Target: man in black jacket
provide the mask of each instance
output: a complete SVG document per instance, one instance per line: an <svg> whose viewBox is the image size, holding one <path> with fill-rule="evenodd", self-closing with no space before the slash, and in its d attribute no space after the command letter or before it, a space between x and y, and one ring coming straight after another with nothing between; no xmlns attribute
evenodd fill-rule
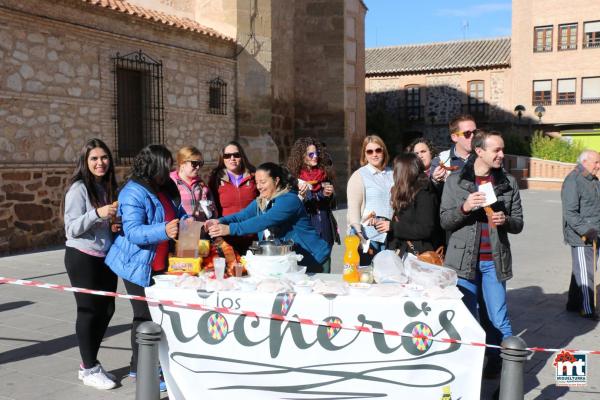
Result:
<svg viewBox="0 0 600 400"><path fill-rule="evenodd" d="M572 273L566 310L579 312L583 317L598 320L598 313L595 306L594 291L594 274L595 267L594 262L598 255L597 248L594 249L593 243L597 241L600 228L600 184L596 175L600 169L600 156L595 150L585 150L579 156L577 166L564 180L561 192L563 219L564 242L571 246L572 262Z"/></svg>

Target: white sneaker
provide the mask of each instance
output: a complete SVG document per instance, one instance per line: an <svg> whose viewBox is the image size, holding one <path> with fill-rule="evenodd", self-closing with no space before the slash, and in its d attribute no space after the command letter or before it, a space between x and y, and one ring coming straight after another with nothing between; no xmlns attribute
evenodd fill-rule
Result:
<svg viewBox="0 0 600 400"><path fill-rule="evenodd" d="M89 369L85 369L82 364L80 365L78 373L78 378L79 380L83 380L84 376L93 368ZM116 376L111 373L107 372L100 363L97 363L96 366L100 366L100 368L105 375L112 381L116 381Z"/></svg>
<svg viewBox="0 0 600 400"><path fill-rule="evenodd" d="M107 376L100 364L97 364L94 368L88 369L83 370L83 375L82 380L85 385L94 387L98 389L105 390L112 389L116 387L116 383Z"/></svg>

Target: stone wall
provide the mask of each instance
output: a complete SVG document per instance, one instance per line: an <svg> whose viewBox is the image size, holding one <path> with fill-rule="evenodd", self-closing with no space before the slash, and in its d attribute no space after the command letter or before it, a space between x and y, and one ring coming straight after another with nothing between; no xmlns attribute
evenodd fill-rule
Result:
<svg viewBox="0 0 600 400"><path fill-rule="evenodd" d="M344 81L345 101L345 120L346 154L350 156L344 159L345 163L337 169L345 174L348 178L352 172L360 167L360 151L366 131L366 111L364 77L365 73L365 21L366 7L361 0L345 1L344 22L345 52ZM342 158L338 155L337 159Z"/></svg>
<svg viewBox="0 0 600 400"><path fill-rule="evenodd" d="M44 247L50 245L61 244L65 241L62 204L67 186L74 169L74 164L22 164L18 166L0 167L0 254ZM129 172L130 166L119 166L116 170L118 184L122 183ZM201 176L207 181L211 170L215 167L216 163L206 163L201 172Z"/></svg>
<svg viewBox="0 0 600 400"><path fill-rule="evenodd" d="M49 168L37 165L28 168L8 169L4 168L0 169L0 253L44 246L63 242L63 221L60 208L65 186L72 169L66 166L53 166Z"/></svg>
<svg viewBox="0 0 600 400"><path fill-rule="evenodd" d="M0 252L11 251L62 242L63 233L60 203L75 160L85 141L93 137L99 137L115 150L113 57L118 53L123 55L140 50L163 64L164 143L173 153L185 145L194 145L203 151L207 165L213 165L223 144L235 137L236 81L234 53L236 44L148 22L144 23L99 7L66 1L46 2L13 2L1 0L2 4L12 6L0 8L0 124L2 130L0 148ZM227 115L217 115L208 113L208 82L218 76L227 83ZM41 18L33 14L47 12L51 18ZM132 25L136 26L135 32L129 31ZM172 37L179 34L179 41Z"/></svg>
<svg viewBox="0 0 600 400"><path fill-rule="evenodd" d="M403 143L410 142L408 137L422 134L431 139L441 147L446 147L450 141L448 135L448 122L455 116L465 111L464 107L468 100L467 90L469 81L476 80L482 80L485 86L484 95L485 102L489 104L489 113L478 125L495 129L504 130L507 122L513 121L515 117L509 102L510 94L510 89L509 85L511 73L509 69L474 70L445 73L399 74L395 76L367 76L366 81L366 87L367 121L375 111L384 110L389 116L390 120L395 121L398 131L393 133L398 136L407 136L407 140L399 140ZM420 86L420 102L423 108L421 120L408 121L403 114L407 86ZM436 113L433 119L430 113Z"/></svg>
<svg viewBox="0 0 600 400"><path fill-rule="evenodd" d="M295 8L290 6L289 2L283 2L273 1L272 6L272 30L278 34L273 35L272 42L273 55L271 64L272 84L272 136L280 151L280 156L282 160L286 159L295 138L294 128L295 114L295 91L294 78L296 71L295 46L289 44L294 43L296 26L295 15Z"/></svg>
<svg viewBox="0 0 600 400"><path fill-rule="evenodd" d="M346 88L345 79L346 61L345 2L341 0L304 0L295 2L295 48L294 55L296 66L294 80L295 94L294 131L296 137L312 136L324 142L332 156L340 188L344 186L349 174L350 150L347 133L346 106ZM356 103L364 101L357 98L353 103L353 110ZM343 199L346 193L339 193Z"/></svg>

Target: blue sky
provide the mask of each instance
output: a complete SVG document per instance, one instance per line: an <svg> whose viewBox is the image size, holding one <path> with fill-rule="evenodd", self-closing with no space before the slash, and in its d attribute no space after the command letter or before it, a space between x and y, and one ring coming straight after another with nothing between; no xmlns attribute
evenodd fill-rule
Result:
<svg viewBox="0 0 600 400"><path fill-rule="evenodd" d="M510 36L511 30L511 0L494 0L488 1L458 0L364 0L367 8L365 39L367 48L406 44L436 42L452 40L473 39L492 37Z"/></svg>

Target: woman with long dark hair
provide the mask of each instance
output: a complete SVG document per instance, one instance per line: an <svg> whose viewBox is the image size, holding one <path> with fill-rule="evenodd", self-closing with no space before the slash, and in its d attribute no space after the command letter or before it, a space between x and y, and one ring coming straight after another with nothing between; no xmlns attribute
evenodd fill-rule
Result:
<svg viewBox="0 0 600 400"><path fill-rule="evenodd" d="M257 197L258 193L255 180L255 168L249 161L242 146L237 141L230 141L220 150L218 163L211 173L209 180L209 186L214 197L218 212L220 216L226 216L234 214L245 208ZM248 235L237 237L230 236L225 239L238 253L244 255L247 251L253 240L256 240L256 235Z"/></svg>
<svg viewBox="0 0 600 400"><path fill-rule="evenodd" d="M320 142L310 137L297 139L292 148L286 165L290 171L298 180L299 195L302 199L313 226L321 238L326 241L331 248L334 243L341 243L337 229L337 223L331 210L335 206L334 183L334 175L330 155L324 149ZM324 272L330 272L330 259L324 266Z"/></svg>
<svg viewBox="0 0 600 400"><path fill-rule="evenodd" d="M307 266L307 272L322 272L324 264L330 256L331 248L318 235L311 223L296 190L297 180L284 168L270 161L259 166L256 171L256 182L259 193L259 197L238 213L207 222L210 236L215 237L231 235L236 236L252 234L258 234L260 239L270 239L293 240L295 252L303 255L303 259L297 264Z"/></svg>
<svg viewBox="0 0 600 400"><path fill-rule="evenodd" d="M134 159L130 177L119 194L118 214L122 217L123 234L117 237L106 258L106 262L115 273L123 279L128 294L140 296L144 296L144 288L149 286L152 276L164 273L167 269L169 248L178 233L179 218L186 215L181 203L179 191L169 174L173 164L173 158L166 146L153 144L142 149ZM133 316L131 335L132 356L130 367L130 376L136 377L138 347L135 339L137 327L143 322L152 320L147 302L132 300Z"/></svg>
<svg viewBox="0 0 600 400"><path fill-rule="evenodd" d="M387 248L393 250L399 249L402 256L406 251L416 254L436 249L442 242L441 230L439 222L439 200L434 188L424 171L423 163L415 153L405 153L397 156L394 160L394 184L391 194L392 207L394 211L394 216L388 224Z"/></svg>
<svg viewBox="0 0 600 400"><path fill-rule="evenodd" d="M105 257L112 243L110 220L116 213L116 184L114 164L110 150L104 142L99 139L91 139L84 146L78 158L76 167L65 195L64 206L64 219L66 238L66 245L64 263L72 286L104 291L115 292L117 287L117 277L105 263ZM104 370L97 358L101 342L115 310L114 297L74 293L77 306L77 314L75 330L82 360L77 377L86 385L101 389L111 389L116 386L115 377Z"/></svg>

